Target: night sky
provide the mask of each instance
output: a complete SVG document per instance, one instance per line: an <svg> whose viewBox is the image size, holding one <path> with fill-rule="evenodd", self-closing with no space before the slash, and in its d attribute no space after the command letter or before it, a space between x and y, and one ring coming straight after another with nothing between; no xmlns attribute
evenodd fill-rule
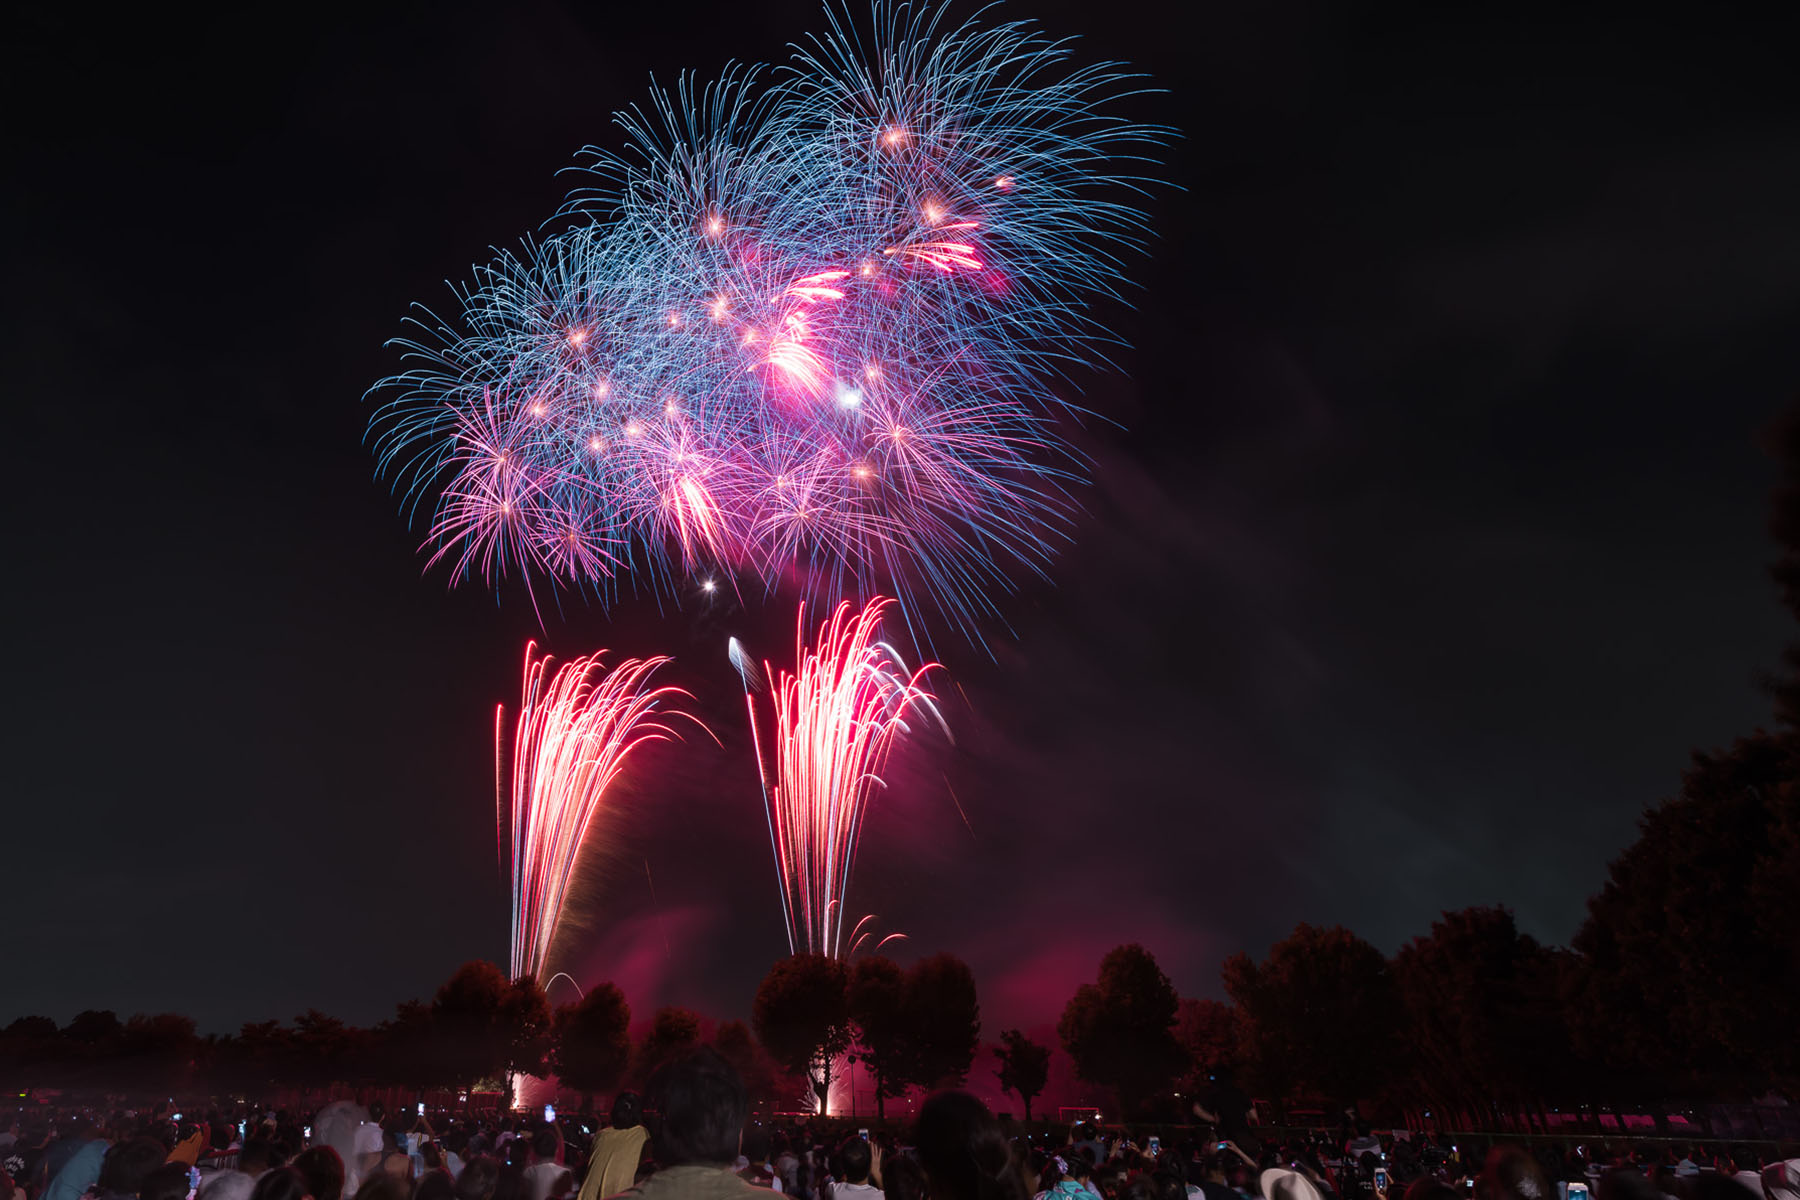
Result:
<svg viewBox="0 0 1800 1200"><path fill-rule="evenodd" d="M1183 128L1152 210L1161 239L1141 269L1117 370L1083 377L1097 468L1076 546L992 628L992 654L946 642L956 740L915 738L869 823L852 899L922 951L954 950L976 968L988 1037L1007 1024L1042 1028L1112 944L1143 940L1186 994L1216 994L1222 957L1265 948L1300 920L1345 924L1391 952L1446 907L1506 902L1531 934L1566 942L1643 807L1672 791L1688 754L1766 721L1758 679L1790 632L1765 576L1768 466L1756 439L1800 386L1800 127L1786 38L1702 6L1681 26L1501 8L1008 0L1004 10L1085 37L1081 57L1129 59L1170 91L1136 111ZM554 212L579 147L619 141L608 115L681 70L772 58L822 22L807 0L743 4L415 4L374 12L303 7L199 22L144 6L121 23L76 5L37 5L9 25L6 339L13 444L6 561L5 1012L188 1011L209 1031L316 1007L365 1023L432 989L466 958L506 959L506 900L493 849L492 706L514 701L527 637L558 654L668 652L723 741L661 753L636 771L556 966L622 983L640 1016L662 1001L743 1017L759 976L786 946L727 634L772 657L792 646L792 600L545 608L430 573L362 442L365 389L399 361L384 345L408 310Z"/></svg>

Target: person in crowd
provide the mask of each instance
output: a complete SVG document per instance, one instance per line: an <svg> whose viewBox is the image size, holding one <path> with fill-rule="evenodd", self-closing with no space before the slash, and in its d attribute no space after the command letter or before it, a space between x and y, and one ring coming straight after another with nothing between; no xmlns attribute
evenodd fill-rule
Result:
<svg viewBox="0 0 1800 1200"><path fill-rule="evenodd" d="M579 1200L600 1200L617 1195L632 1186L649 1139L648 1131L642 1122L642 1099L637 1092L622 1091L615 1098L610 1117L610 1127L598 1131L589 1158L589 1165L579 1193Z"/></svg>
<svg viewBox="0 0 1800 1200"><path fill-rule="evenodd" d="M927 1182L923 1169L914 1157L896 1154L883 1156L881 1182L885 1200L927 1200Z"/></svg>
<svg viewBox="0 0 1800 1200"><path fill-rule="evenodd" d="M255 1177L241 1170L232 1169L216 1172L204 1179L196 1195L196 1200L249 1200L256 1181Z"/></svg>
<svg viewBox="0 0 1800 1200"><path fill-rule="evenodd" d="M455 1186L455 1181L446 1169L439 1168L426 1171L419 1179L413 1191L412 1200L457 1200Z"/></svg>
<svg viewBox="0 0 1800 1200"><path fill-rule="evenodd" d="M526 1200L561 1200L574 1190L573 1172L563 1163L564 1147L559 1130L554 1122L549 1122L532 1137L530 1144L531 1161L524 1171Z"/></svg>
<svg viewBox="0 0 1800 1200"><path fill-rule="evenodd" d="M860 1135L854 1135L842 1141L837 1150L834 1165L835 1182L831 1188L830 1200L884 1200L882 1190L871 1182L871 1171L876 1167L874 1147Z"/></svg>
<svg viewBox="0 0 1800 1200"><path fill-rule="evenodd" d="M41 1200L78 1200L97 1183L103 1161L110 1145L98 1132L91 1121L84 1119L76 1122L64 1140L67 1144L65 1153L47 1156L48 1185L42 1194Z"/></svg>
<svg viewBox="0 0 1800 1200"><path fill-rule="evenodd" d="M404 1178L390 1170L378 1170L370 1173L358 1189L353 1200L411 1200L413 1190L409 1178Z"/></svg>
<svg viewBox="0 0 1800 1200"><path fill-rule="evenodd" d="M277 1145L271 1140L259 1136L248 1139L240 1149L237 1169L254 1180L269 1169L284 1165L285 1157Z"/></svg>
<svg viewBox="0 0 1800 1200"><path fill-rule="evenodd" d="M500 1163L491 1156L483 1154L471 1158L456 1178L456 1200L493 1200L500 1171Z"/></svg>
<svg viewBox="0 0 1800 1200"><path fill-rule="evenodd" d="M295 1167L274 1167L264 1172L257 1180L250 1200L309 1200L308 1186L302 1174Z"/></svg>
<svg viewBox="0 0 1800 1200"><path fill-rule="evenodd" d="M1775 1162L1765 1166L1761 1173L1763 1191L1768 1200L1800 1200L1800 1157Z"/></svg>
<svg viewBox="0 0 1800 1200"><path fill-rule="evenodd" d="M709 1046L685 1052L661 1066L651 1080L650 1101L662 1117L652 1145L656 1172L621 1194L633 1200L751 1200L766 1195L740 1178L732 1168L738 1156L749 1106L744 1084L730 1063Z"/></svg>
<svg viewBox="0 0 1800 1200"><path fill-rule="evenodd" d="M192 1164L176 1161L170 1161L158 1166L146 1174L140 1186L139 1200L185 1200L192 1186L190 1172L195 1169Z"/></svg>
<svg viewBox="0 0 1800 1200"><path fill-rule="evenodd" d="M148 1173L165 1164L168 1150L154 1138L140 1136L113 1145L104 1157L94 1193L101 1200L122 1200L137 1196Z"/></svg>
<svg viewBox="0 0 1800 1200"><path fill-rule="evenodd" d="M306 1194L314 1200L343 1200L347 1174L344 1163L338 1152L330 1144L312 1146L293 1158L293 1167L305 1182Z"/></svg>
<svg viewBox="0 0 1800 1200"><path fill-rule="evenodd" d="M933 1200L1025 1200L1028 1195L1022 1164L1012 1156L1011 1147L990 1110L979 1099L964 1091L946 1090L929 1097L921 1107L917 1124L917 1152L928 1182L928 1192Z"/></svg>
<svg viewBox="0 0 1800 1200"><path fill-rule="evenodd" d="M1721 1175L1731 1179L1750 1191L1760 1200L1765 1197L1760 1171L1755 1168L1757 1160L1746 1146L1734 1145L1718 1160L1717 1169Z"/></svg>

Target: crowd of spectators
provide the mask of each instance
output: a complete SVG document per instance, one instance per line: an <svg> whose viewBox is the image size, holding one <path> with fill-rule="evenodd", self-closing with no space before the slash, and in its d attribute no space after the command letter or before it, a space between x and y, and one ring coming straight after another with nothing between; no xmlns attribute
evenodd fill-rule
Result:
<svg viewBox="0 0 1800 1200"><path fill-rule="evenodd" d="M905 1133L847 1129L840 1120L751 1121L742 1080L717 1053L700 1049L659 1070L646 1097L621 1092L605 1121L582 1115L390 1113L379 1104L332 1103L310 1114L251 1107L184 1114L167 1105L150 1109L33 1111L0 1132L0 1200L610 1200L749 1200L773 1190L795 1200L1800 1200L1800 1160L1741 1147L1653 1143L1466 1145L1433 1133L1374 1133L1366 1127L1323 1133L1231 1137L1208 1123L1161 1130L1105 1128L1089 1123L1049 1131L999 1120L974 1096L953 1090L932 1096Z"/></svg>

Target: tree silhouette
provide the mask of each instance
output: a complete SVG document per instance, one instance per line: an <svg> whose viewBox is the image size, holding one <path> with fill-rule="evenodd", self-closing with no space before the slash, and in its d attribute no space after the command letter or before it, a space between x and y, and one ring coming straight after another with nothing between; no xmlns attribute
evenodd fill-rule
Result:
<svg viewBox="0 0 1800 1200"><path fill-rule="evenodd" d="M929 1089L963 1084L979 1044L980 1012L975 981L967 964L949 953L939 953L916 962L906 973L904 1017L911 1034L914 1083Z"/></svg>
<svg viewBox="0 0 1800 1200"><path fill-rule="evenodd" d="M1192 1096L1200 1096L1213 1086L1216 1079L1233 1077L1242 1065L1244 1033L1238 1012L1231 1006L1211 998L1181 998L1178 1009L1175 1036L1185 1055L1187 1070L1182 1079L1182 1093Z"/></svg>
<svg viewBox="0 0 1800 1200"><path fill-rule="evenodd" d="M1394 979L1405 1021L1405 1044L1412 1061L1413 1087L1443 1108L1475 1106L1481 1120L1492 1116L1488 1106L1499 1100L1513 1107L1565 1092L1571 1081L1553 1074L1573 1055L1557 992L1561 969L1555 953L1517 930L1512 914L1506 909L1477 907L1443 914L1428 933L1405 945L1393 960Z"/></svg>
<svg viewBox="0 0 1800 1200"><path fill-rule="evenodd" d="M1342 927L1316 927L1301 923L1289 937L1271 947L1268 958L1260 966L1242 952L1225 961L1222 973L1225 987L1242 1014L1255 1069L1266 1089L1283 1098L1309 1088L1341 1105L1355 1100L1384 1076L1393 1062L1396 1022L1394 983L1386 960L1377 949Z"/></svg>
<svg viewBox="0 0 1800 1200"><path fill-rule="evenodd" d="M870 956L856 961L850 969L848 988L848 1012L855 1026L863 1060L875 1084L878 1118L885 1119L885 1100L902 1095L917 1071L912 1060L912 1040L906 1017L906 975L899 966L885 956Z"/></svg>
<svg viewBox="0 0 1800 1200"><path fill-rule="evenodd" d="M758 1039L781 1070L808 1078L820 1114L828 1113L828 1097L834 1062L849 1046L852 1032L848 1008L848 971L843 962L820 954L801 953L776 962L759 986L753 1005L753 1025Z"/></svg>
<svg viewBox="0 0 1800 1200"><path fill-rule="evenodd" d="M578 1002L557 1009L550 1063L561 1083L581 1093L583 1110L591 1110L593 1094L613 1091L618 1085L629 1063L631 1049L628 1033L630 1009L623 992L610 981L590 988Z"/></svg>
<svg viewBox="0 0 1800 1200"><path fill-rule="evenodd" d="M1183 1068L1182 1052L1171 1031L1176 1019L1178 1000L1175 990L1150 953L1138 944L1117 946L1102 959L1097 984L1082 984L1065 1008L1058 1023L1058 1035L1082 1079L1115 1089L1128 1117L1137 1111L1146 1099L1169 1084Z"/></svg>
<svg viewBox="0 0 1800 1200"><path fill-rule="evenodd" d="M739 1019L719 1023L712 1041L712 1047L736 1070L745 1084L747 1092L754 1098L770 1099L774 1089L774 1073L767 1055L757 1043L748 1025Z"/></svg>
<svg viewBox="0 0 1800 1200"><path fill-rule="evenodd" d="M1024 1112L1024 1119L1029 1122L1032 1116L1032 1101L1047 1085L1050 1048L1028 1039L1019 1029L1002 1031L1000 1042L995 1051L1000 1067L997 1076L1002 1093L1019 1095Z"/></svg>
<svg viewBox="0 0 1800 1200"><path fill-rule="evenodd" d="M700 1017L691 1010L677 1006L665 1006L658 1009L637 1048L631 1074L640 1081L647 1081L657 1068L683 1051L698 1045L700 1040Z"/></svg>
<svg viewBox="0 0 1800 1200"><path fill-rule="evenodd" d="M464 964L439 990L430 1007L434 1046L451 1080L465 1086L489 1079L502 1082L510 1093L513 1074L521 1072L540 1076L545 1071L551 1042L552 1016L541 986L528 976L509 982L497 966L480 960Z"/></svg>
<svg viewBox="0 0 1800 1200"><path fill-rule="evenodd" d="M1571 1005L1577 1043L1625 1076L1621 1083L1634 1092L1655 1091L1669 1072L1691 1089L1743 1096L1800 1079L1800 1059L1789 1011L1769 998L1800 994L1800 931L1791 915L1800 907L1796 852L1800 847L1800 766L1791 737L1759 734L1739 740L1728 751L1696 754L1678 795L1642 817L1639 836L1610 867L1607 884L1589 903L1589 916L1573 942L1584 967ZM1642 1074L1643 1064L1655 1064L1656 1074Z"/></svg>

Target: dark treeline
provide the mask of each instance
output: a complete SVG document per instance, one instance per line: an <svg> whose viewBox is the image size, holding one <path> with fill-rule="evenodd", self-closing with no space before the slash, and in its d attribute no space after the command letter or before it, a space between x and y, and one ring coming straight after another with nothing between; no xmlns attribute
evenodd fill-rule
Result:
<svg viewBox="0 0 1800 1200"><path fill-rule="evenodd" d="M1279 1108L1363 1106L1399 1115L1430 1107L1479 1125L1487 1112L1745 1099L1800 1090L1800 641L1769 681L1774 721L1724 749L1697 753L1676 794L1647 811L1568 948L1547 946L1520 932L1504 907L1451 911L1390 957L1346 929L1302 924L1258 961L1240 953L1222 964L1223 1000L1180 998L1148 950L1119 946L1065 1005L1054 1039L1081 1078L1128 1115L1176 1115L1178 1093L1192 1096L1224 1081ZM185 1088L253 1095L337 1084L459 1089L553 1071L571 1091L594 1094L641 1081L663 1060L702 1041L703 1018L685 1008L663 1007L633 1043L628 999L611 983L593 987L579 1003L553 1009L538 984L476 961L463 966L428 1002L408 1001L375 1028L358 1029L317 1011L203 1038L183 1015L83 1012L63 1026L44 1016L21 1016L0 1032L0 1085L164 1092ZM946 954L904 968L880 956L844 963L804 954L776 963L755 994L751 1022L724 1020L705 1038L736 1066L756 1096L778 1102L828 1091L833 1070L860 1064L881 1103L910 1090L965 1082L980 1048L980 1009L970 968ZM1780 553L1772 572L1785 605L1800 618L1800 421L1785 422L1771 440L1782 469L1771 522ZM1052 1048L1008 1029L991 1039L1001 1087L1029 1106L1046 1087Z"/></svg>

